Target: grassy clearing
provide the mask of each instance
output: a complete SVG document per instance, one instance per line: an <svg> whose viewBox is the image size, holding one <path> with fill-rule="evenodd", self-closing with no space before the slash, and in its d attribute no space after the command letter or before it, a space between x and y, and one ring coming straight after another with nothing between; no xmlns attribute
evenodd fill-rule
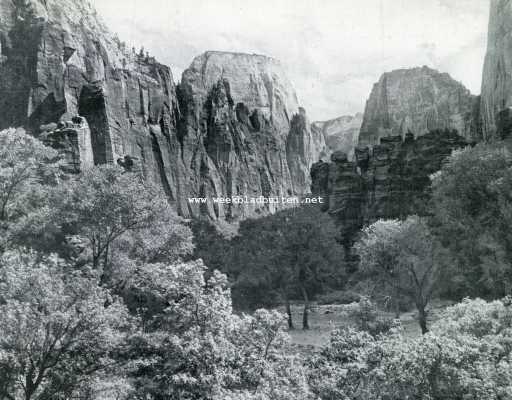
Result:
<svg viewBox="0 0 512 400"><path fill-rule="evenodd" d="M303 308L299 305L292 306L292 313L295 329L289 332L293 344L302 351L311 352L319 349L329 341L330 333L334 329L350 327L355 325L355 321L350 315L350 311L355 306L350 304L348 305L323 305L313 306L310 312L310 323L311 329L304 331L301 324ZM416 337L421 335L421 330L417 321L415 310L401 314L400 318L404 332L406 337ZM431 324L439 319L442 312L451 303L435 301L432 306L429 316L429 323ZM389 318L394 318L394 314L382 311L381 316Z"/></svg>

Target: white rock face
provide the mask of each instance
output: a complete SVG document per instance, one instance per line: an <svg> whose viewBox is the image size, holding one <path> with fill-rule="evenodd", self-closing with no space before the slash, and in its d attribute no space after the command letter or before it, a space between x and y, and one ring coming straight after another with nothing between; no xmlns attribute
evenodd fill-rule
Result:
<svg viewBox="0 0 512 400"><path fill-rule="evenodd" d="M183 73L182 82L192 84L195 96L205 96L219 80L225 80L229 82L230 94L235 104L244 103L250 110L259 109L264 117L272 121L275 126L286 134L293 116L299 113L299 105L295 91L291 83L288 79L279 61L267 56L251 54L209 51L195 58L190 67Z"/></svg>
<svg viewBox="0 0 512 400"><path fill-rule="evenodd" d="M497 124L496 117L498 112L512 106L512 2L509 0L492 0L491 5L488 36L487 51L484 64L481 95L481 108L482 128L483 134L485 139L492 139L496 136L497 130Z"/></svg>
<svg viewBox="0 0 512 400"><path fill-rule="evenodd" d="M295 91L278 61L266 56L224 52L207 52L194 59L190 67L184 71L178 92L184 129L180 131L184 164L188 166L191 176L186 179L194 181L200 195L204 197L233 196L263 196L267 197L302 196L310 191L310 168L322 155L325 148L324 137L312 131L304 109L299 107ZM282 208L282 204L248 206L244 205L225 205L191 208L191 215L207 214L212 219L236 220L261 215Z"/></svg>
<svg viewBox="0 0 512 400"><path fill-rule="evenodd" d="M362 124L363 117L363 113L358 113L353 116L348 115L339 117L331 120L312 123L311 128L314 131L319 131L324 138L328 151L328 157L332 152L341 151L348 155L349 159L353 157L355 146L356 148L358 142L360 129Z"/></svg>
<svg viewBox="0 0 512 400"><path fill-rule="evenodd" d="M467 139L474 139L475 123L474 116L478 98L474 96L460 83L451 78L449 74L439 72L425 66L420 68L402 69L385 73L374 86L366 105L363 121L359 138L359 145L377 145L382 137L398 135L403 136L410 131L416 136L420 136L437 129L456 129L459 135Z"/></svg>

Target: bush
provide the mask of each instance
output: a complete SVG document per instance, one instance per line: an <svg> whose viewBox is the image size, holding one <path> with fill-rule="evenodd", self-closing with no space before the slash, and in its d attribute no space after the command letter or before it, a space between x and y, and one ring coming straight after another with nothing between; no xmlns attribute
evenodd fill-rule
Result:
<svg viewBox="0 0 512 400"><path fill-rule="evenodd" d="M330 343L319 354L310 360L310 381L313 392L322 399L383 400L421 399L428 400L459 399L472 400L485 400L512 399L512 309L509 298L501 301L487 302L480 300L468 300L447 309L443 319L433 325L431 332L415 339L403 337L400 329L394 328L384 335L373 336L366 332L351 330L333 332Z"/></svg>

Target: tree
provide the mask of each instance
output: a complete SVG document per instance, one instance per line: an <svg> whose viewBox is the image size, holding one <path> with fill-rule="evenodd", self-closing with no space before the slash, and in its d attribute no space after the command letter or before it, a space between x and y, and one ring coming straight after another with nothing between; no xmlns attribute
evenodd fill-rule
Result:
<svg viewBox="0 0 512 400"><path fill-rule="evenodd" d="M426 309L434 291L438 273L438 269L434 256L434 240L424 220L413 216L404 221L391 220L387 221L380 220L364 229L362 236L354 247L361 258L361 268L375 279L383 279L392 288L393 294L396 298L401 294L410 298L415 304L419 314L419 323L423 333L427 333L427 313Z"/></svg>
<svg viewBox="0 0 512 400"><path fill-rule="evenodd" d="M0 397L6 399L31 399L44 400L69 398L85 391L105 374L115 376L115 369L119 370L120 366L112 357L115 352L120 350L130 326L130 320L124 306L106 290L98 286L98 280L92 272L75 270L58 258L31 252L24 253L7 251L0 260Z"/></svg>
<svg viewBox="0 0 512 400"><path fill-rule="evenodd" d="M157 264L139 266L130 283L131 289L157 299L166 306L160 314L155 314L151 320L147 320L143 330L132 339L132 356L140 367L132 375L139 398L172 399L309 399L309 393L303 369L294 356L288 354L287 336L283 329L284 318L280 313L258 310L251 316L234 314L232 310L230 292L227 286L227 277L216 271L211 273L209 279L205 279L206 268L200 260L171 265Z"/></svg>
<svg viewBox="0 0 512 400"><path fill-rule="evenodd" d="M26 237L33 233L32 238L38 234L44 235L44 229L33 232L39 225L32 226L26 223L27 216L34 212L41 212L47 205L49 187L55 184L59 177L59 164L58 155L56 151L46 146L40 141L21 130L8 129L0 132L0 250L15 243L24 244L20 239L20 235Z"/></svg>
<svg viewBox="0 0 512 400"><path fill-rule="evenodd" d="M506 298L500 301L466 300L446 310L443 319L433 324L431 331L420 337L413 338L405 336L398 327L383 335L373 336L365 332L351 329L334 331L330 342L318 355L314 355L309 363L309 381L313 392L321 399L341 399L348 398L356 400L377 399L399 400L408 399L442 400L447 399L494 400L509 399L512 392L512 374L510 336L512 332L512 310L510 299Z"/></svg>
<svg viewBox="0 0 512 400"><path fill-rule="evenodd" d="M439 172L433 176L433 214L432 225L433 231L440 242L449 252L450 259L444 271L445 292L450 296L458 298L477 295L489 297L501 297L509 293L512 287L512 278L510 258L512 254L512 239L509 233L509 179L512 157L508 149L502 144L480 144L475 147L455 152Z"/></svg>
<svg viewBox="0 0 512 400"><path fill-rule="evenodd" d="M131 255L147 262L166 257L177 251L189 252L190 248L176 249L173 242L176 237L182 235L188 236L188 245L180 241L178 245L191 246L191 232L183 226L183 220L178 217L159 188L136 174L126 173L119 167L109 165L91 168L63 185L56 199L55 212L61 220L64 230L68 235L84 241L85 245L89 251L93 268L103 270L103 281L110 279L112 274L112 254L122 239L129 242Z"/></svg>
<svg viewBox="0 0 512 400"><path fill-rule="evenodd" d="M310 304L310 299L330 286L340 286L345 276L345 271L341 262L343 255L342 247L337 243L338 230L329 216L316 207L310 206L282 211L270 216L256 220L243 221L240 226L238 237L232 240L237 249L235 265L239 266L240 271L235 286L243 283L244 290L251 287L264 288L263 296L268 296L275 292L279 293L286 305L289 327L294 327L291 317L290 302L291 296L301 296L304 303L302 323L303 329L309 329L308 315Z"/></svg>

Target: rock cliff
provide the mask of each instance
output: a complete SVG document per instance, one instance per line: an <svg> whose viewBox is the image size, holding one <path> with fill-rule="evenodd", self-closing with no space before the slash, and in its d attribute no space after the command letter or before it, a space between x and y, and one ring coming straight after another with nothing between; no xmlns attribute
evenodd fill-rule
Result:
<svg viewBox="0 0 512 400"><path fill-rule="evenodd" d="M510 134L510 129L503 130L504 126L500 122L501 117L508 118L509 109L512 105L512 55L510 51L512 44L512 2L508 0L492 0L491 5L488 32L487 52L485 58L482 82L481 97L481 115L483 136L487 140L501 139Z"/></svg>
<svg viewBox="0 0 512 400"><path fill-rule="evenodd" d="M169 68L148 55L129 48L111 33L87 1L71 0L0 0L0 127L21 126L63 152L69 170L75 172L86 166L105 163L134 164L148 178L160 183L181 214L187 217L205 215L213 219L236 219L271 211L273 206L261 205L251 207L215 204L211 200L206 204L191 204L187 198L195 196L207 197L243 195L252 196L300 195L310 190L309 168L325 149L324 138L311 131L305 112L299 106L295 92L278 62L268 57L242 54L209 52L197 57L183 75L182 83L176 88Z"/></svg>
<svg viewBox="0 0 512 400"><path fill-rule="evenodd" d="M352 158L359 139L359 133L362 123L363 115L362 113L358 113L353 116L348 115L339 117L331 120L311 123L311 129L320 133L324 137L329 154L337 151L341 151L347 154L349 158Z"/></svg>
<svg viewBox="0 0 512 400"><path fill-rule="evenodd" d="M80 142L92 142L81 149L93 154L82 154L79 158L89 165L91 160L96 164L114 162L128 154L141 160L147 175L159 180L158 157L154 144L164 135L172 136L170 131L176 123L178 109L174 85L170 69L144 54L137 54L131 50L107 29L88 2L53 0L0 0L0 38L2 59L0 66L0 127L23 125L36 136L40 134L57 122L61 134L77 135ZM88 128L72 130L73 119L79 115L84 118Z"/></svg>
<svg viewBox="0 0 512 400"><path fill-rule="evenodd" d="M479 136L477 120L479 101L478 97L474 96L460 83L452 79L448 74L439 72L425 66L420 68L403 69L385 73L374 86L367 102L359 138L359 145L377 145L382 137L399 135L403 137L409 132L419 136L436 129L455 129L462 136L469 140L477 140Z"/></svg>
<svg viewBox="0 0 512 400"><path fill-rule="evenodd" d="M179 135L182 151L181 157L189 169L194 194L203 197L263 196L267 197L301 195L309 191L310 180L309 171L312 164L318 160L325 148L323 137L312 133L305 111L299 107L296 94L278 61L265 56L220 52L206 52L195 59L183 75L178 91L182 114ZM275 210L275 204L265 205L229 204L222 206L210 202L206 205L189 204L192 214L207 214L216 218L237 219Z"/></svg>
<svg viewBox="0 0 512 400"><path fill-rule="evenodd" d="M355 160L350 162L344 152L336 152L332 154L330 163L324 162L316 163L311 169L313 194L324 197L324 209L332 215L340 226L342 241L346 249L346 254L350 257L350 249L361 227L380 218L387 219L399 218L416 213L423 213L429 197L430 175L440 169L444 160L453 150L467 146L467 141L454 130L436 130L416 138L410 133L406 134L404 139L400 136L391 136L380 139L380 144L370 147L356 147L355 152Z"/></svg>

